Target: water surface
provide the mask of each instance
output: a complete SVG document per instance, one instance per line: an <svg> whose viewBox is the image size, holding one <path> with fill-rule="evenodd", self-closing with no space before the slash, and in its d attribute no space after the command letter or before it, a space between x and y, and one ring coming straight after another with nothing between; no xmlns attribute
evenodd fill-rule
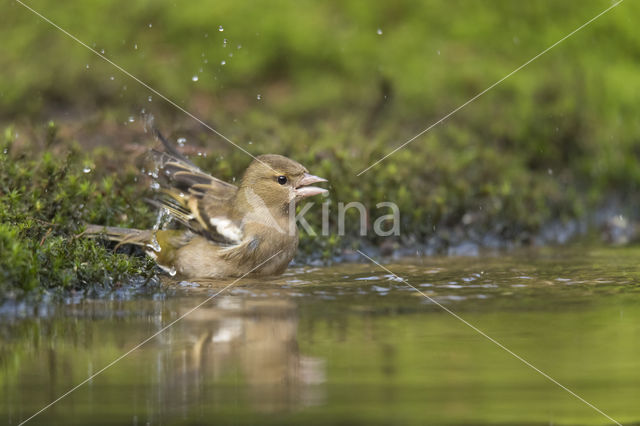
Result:
<svg viewBox="0 0 640 426"><path fill-rule="evenodd" d="M379 267L369 263L317 268L291 268L283 277L265 281L243 279L33 419L30 424L324 424L611 424L607 419L500 348ZM621 423L640 422L640 249L567 250L563 249L469 258L420 258L385 263L388 268ZM216 292L230 282L170 282L160 291L132 294L121 291L96 299L80 297L35 305L6 303L0 311L0 423L16 425Z"/></svg>

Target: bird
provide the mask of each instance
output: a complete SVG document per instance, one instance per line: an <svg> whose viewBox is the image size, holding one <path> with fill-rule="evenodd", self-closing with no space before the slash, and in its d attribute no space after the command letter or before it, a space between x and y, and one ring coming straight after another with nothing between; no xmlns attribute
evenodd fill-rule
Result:
<svg viewBox="0 0 640 426"><path fill-rule="evenodd" d="M142 247L146 254L155 259L158 266L170 274L188 278L216 278L278 275L284 272L296 253L298 245L298 230L294 219L296 204L303 199L328 192L326 189L309 185L328 181L323 178L310 174L306 168L294 160L278 154L266 154L255 157L243 174L238 186L214 177L203 171L179 153L158 133L160 139L167 149L163 151L152 149L148 155L155 169L152 174L159 196L149 201L178 223L180 229L133 229L90 224L86 226L83 236L95 238L102 236L121 245L130 244Z"/></svg>

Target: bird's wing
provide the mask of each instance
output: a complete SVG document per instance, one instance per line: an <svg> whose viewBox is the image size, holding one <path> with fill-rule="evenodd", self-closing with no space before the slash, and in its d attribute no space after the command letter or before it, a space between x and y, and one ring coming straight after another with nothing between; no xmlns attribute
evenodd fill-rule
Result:
<svg viewBox="0 0 640 426"><path fill-rule="evenodd" d="M186 159L177 157L169 153L152 150L149 155L156 170L150 174L160 185L160 196L155 200L149 200L152 204L165 209L176 219L194 232L202 235L211 240L224 245L236 245L242 241L242 230L239 224L230 219L231 200L235 197L237 190L236 186L215 178L204 172Z"/></svg>
<svg viewBox="0 0 640 426"><path fill-rule="evenodd" d="M168 153L155 150L150 150L150 158L152 163L157 171L151 175L155 176L156 172L160 184L164 183L181 190L185 192L193 192L202 195L206 192L208 192L222 198L231 198L237 190L236 186L216 178L204 172L188 160L176 157Z"/></svg>
<svg viewBox="0 0 640 426"><path fill-rule="evenodd" d="M260 243L261 241L259 237L249 237L240 243L232 246L226 247L220 250L219 254L222 259L240 264L243 264L251 266L255 264L260 258L256 255L259 249Z"/></svg>

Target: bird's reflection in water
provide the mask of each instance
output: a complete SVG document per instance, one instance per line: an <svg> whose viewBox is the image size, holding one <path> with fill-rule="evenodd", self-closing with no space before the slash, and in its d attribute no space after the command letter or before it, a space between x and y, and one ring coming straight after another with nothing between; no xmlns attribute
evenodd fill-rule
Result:
<svg viewBox="0 0 640 426"><path fill-rule="evenodd" d="M184 318L179 334L174 330L169 359L170 366L165 371L165 381L164 404L171 406L177 404L185 409L193 404L210 406L247 402L253 409L263 412L274 412L324 403L325 362L321 359L301 355L297 342L298 322L296 305L290 299L258 298L249 298L234 296L220 296Z"/></svg>

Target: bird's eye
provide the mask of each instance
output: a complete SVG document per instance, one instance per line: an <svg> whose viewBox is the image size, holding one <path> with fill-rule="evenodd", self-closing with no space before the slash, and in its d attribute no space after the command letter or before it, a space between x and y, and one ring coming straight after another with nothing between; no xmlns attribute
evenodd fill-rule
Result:
<svg viewBox="0 0 640 426"><path fill-rule="evenodd" d="M283 185L287 183L287 177L282 175L277 177L277 180L280 185Z"/></svg>

